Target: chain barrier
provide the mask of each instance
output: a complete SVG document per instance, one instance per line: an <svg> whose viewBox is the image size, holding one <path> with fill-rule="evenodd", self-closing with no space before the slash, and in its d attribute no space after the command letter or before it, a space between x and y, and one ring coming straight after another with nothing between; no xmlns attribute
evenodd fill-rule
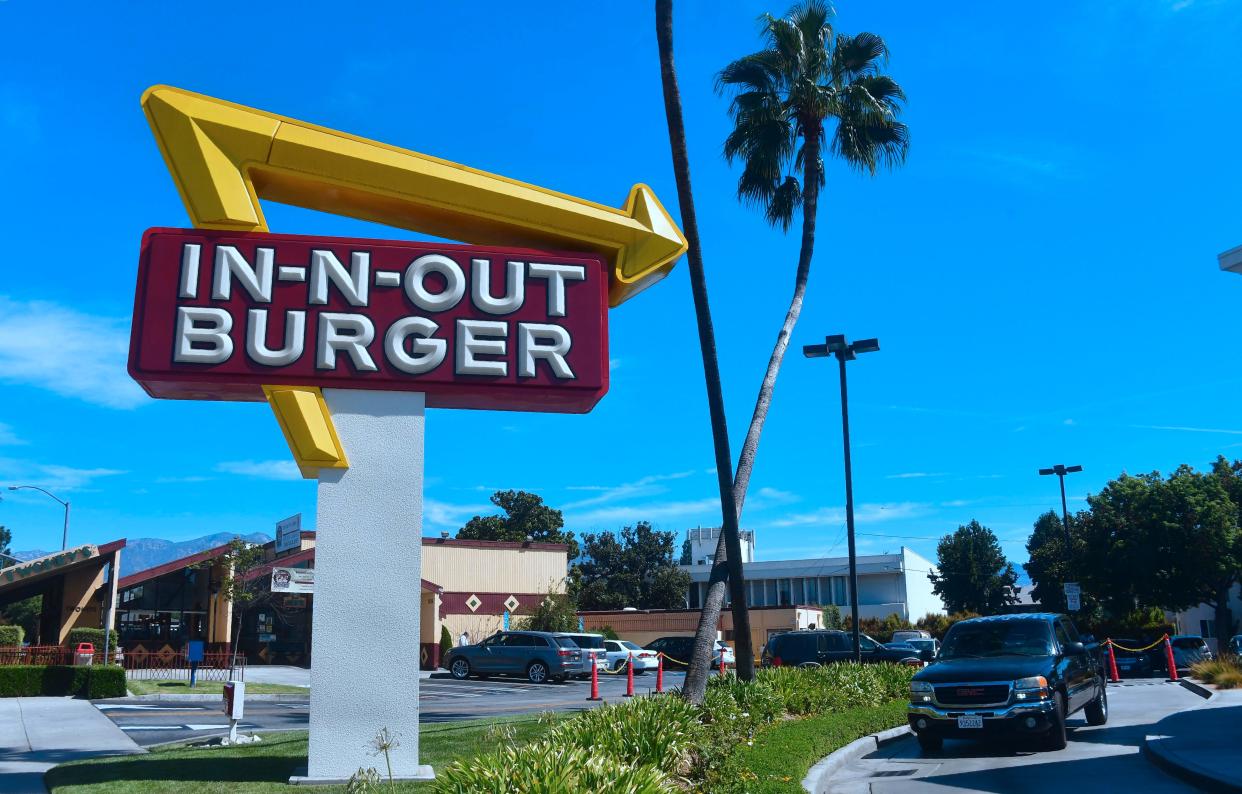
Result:
<svg viewBox="0 0 1242 794"><path fill-rule="evenodd" d="M1140 648L1130 648L1118 644L1110 638L1105 640L1104 643L1117 649L1133 653L1143 652L1151 649L1165 642L1169 635L1165 634L1147 646Z"/></svg>

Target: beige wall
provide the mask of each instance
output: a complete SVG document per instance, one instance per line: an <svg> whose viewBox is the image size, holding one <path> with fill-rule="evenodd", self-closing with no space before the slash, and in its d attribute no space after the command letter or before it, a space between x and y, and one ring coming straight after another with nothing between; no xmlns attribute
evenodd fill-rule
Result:
<svg viewBox="0 0 1242 794"><path fill-rule="evenodd" d="M566 551L556 551L516 549L472 548L467 546L423 544L422 577L450 592L530 593L563 592L567 566Z"/></svg>

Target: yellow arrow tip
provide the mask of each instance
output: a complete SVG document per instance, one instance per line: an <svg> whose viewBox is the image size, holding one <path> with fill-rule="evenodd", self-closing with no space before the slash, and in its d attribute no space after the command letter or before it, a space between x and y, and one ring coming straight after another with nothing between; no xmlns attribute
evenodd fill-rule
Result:
<svg viewBox="0 0 1242 794"><path fill-rule="evenodd" d="M626 206L626 213L643 227L644 232L626 252L622 260L618 262L610 292L610 304L615 307L665 276L689 247L681 231L649 186L639 183L632 188Z"/></svg>

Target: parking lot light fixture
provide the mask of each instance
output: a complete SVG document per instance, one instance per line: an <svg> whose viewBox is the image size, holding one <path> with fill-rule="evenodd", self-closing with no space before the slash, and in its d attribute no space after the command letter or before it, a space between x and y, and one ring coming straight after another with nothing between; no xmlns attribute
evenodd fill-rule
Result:
<svg viewBox="0 0 1242 794"><path fill-rule="evenodd" d="M67 540L69 528L70 504L67 500L63 500L41 487L32 485L10 485L7 490L12 491L27 489L39 491L62 505L64 510L63 536L62 539L62 551L67 550Z"/></svg>
<svg viewBox="0 0 1242 794"><path fill-rule="evenodd" d="M844 335L831 335L826 337L824 344L803 346L804 357L819 358L835 354L839 364L846 495L846 515L848 546L852 630L852 654L855 662L861 662L857 567L853 504L851 456L849 433L847 384L845 363L856 358L857 354L879 351L879 339L871 338L848 343Z"/></svg>

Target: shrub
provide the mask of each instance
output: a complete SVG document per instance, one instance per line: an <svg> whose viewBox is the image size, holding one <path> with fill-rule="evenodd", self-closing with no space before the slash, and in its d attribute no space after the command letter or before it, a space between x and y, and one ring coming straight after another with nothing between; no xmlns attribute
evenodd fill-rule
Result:
<svg viewBox="0 0 1242 794"><path fill-rule="evenodd" d="M821 608L821 627L825 629L840 630L844 628L844 623L840 608L836 605L828 605Z"/></svg>
<svg viewBox="0 0 1242 794"><path fill-rule="evenodd" d="M122 697L126 694L124 670L120 666L13 665L0 667L0 697L64 696L69 695L91 698Z"/></svg>
<svg viewBox="0 0 1242 794"><path fill-rule="evenodd" d="M448 653L453 647L453 638L447 626L442 624L439 643L440 649L440 658L442 663Z"/></svg>
<svg viewBox="0 0 1242 794"><path fill-rule="evenodd" d="M13 647L21 645L24 635L24 631L22 627L17 625L0 625L0 647Z"/></svg>
<svg viewBox="0 0 1242 794"><path fill-rule="evenodd" d="M656 767L669 774L681 774L688 766L691 752L701 728L701 710L679 697L642 697L623 704L600 707L559 725L549 734L548 742L579 747L588 753L605 755L631 765Z"/></svg>
<svg viewBox="0 0 1242 794"><path fill-rule="evenodd" d="M609 624L598 628L598 633L602 635L605 639L614 640L620 640L619 636L615 630Z"/></svg>
<svg viewBox="0 0 1242 794"><path fill-rule="evenodd" d="M97 652L103 653L104 647L104 630L97 628L75 628L70 630L64 644L69 647L75 647L82 642L91 643ZM118 645L118 632L114 629L111 633L110 649L115 650Z"/></svg>
<svg viewBox="0 0 1242 794"><path fill-rule="evenodd" d="M438 772L433 790L442 794L573 794L586 791L615 791L630 794L662 794L677 790L670 779L656 767L642 765L634 766L600 752L594 752L579 746L565 746L550 739L519 747L507 746L496 751L465 761L454 762Z"/></svg>
<svg viewBox="0 0 1242 794"><path fill-rule="evenodd" d="M1216 659L1195 663L1191 668L1192 675L1206 683L1213 684L1221 689L1230 689L1242 686L1242 660L1235 656L1229 655L1224 655Z"/></svg>
<svg viewBox="0 0 1242 794"><path fill-rule="evenodd" d="M889 664L866 664L841 663L815 668L769 668L758 672L756 680L769 686L776 695L786 712L797 716L840 711L851 708L876 705L905 694L914 671L911 667Z"/></svg>

